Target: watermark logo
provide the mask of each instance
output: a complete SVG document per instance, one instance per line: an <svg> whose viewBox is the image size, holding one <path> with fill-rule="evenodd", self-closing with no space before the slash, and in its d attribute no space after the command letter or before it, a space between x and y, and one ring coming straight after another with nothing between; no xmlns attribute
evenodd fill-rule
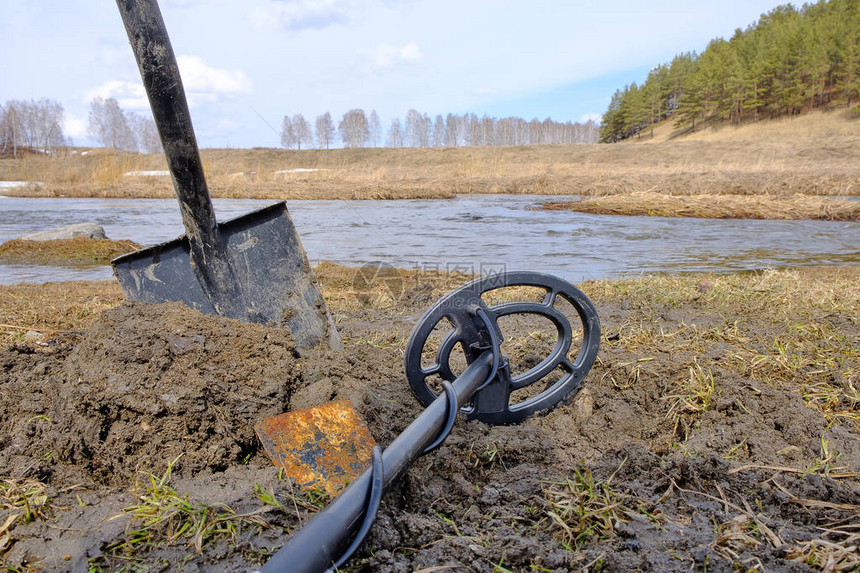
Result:
<svg viewBox="0 0 860 573"><path fill-rule="evenodd" d="M491 289L504 286L504 274L507 270L507 264L494 262L490 263L474 262L461 263L457 262L404 265L418 271L417 281L408 283L403 269L381 262L367 263L357 269L352 279L352 288L356 295L368 302L379 304L388 301L403 301L406 291L417 288L430 289L437 287L429 273L459 274L468 277L491 277L485 285ZM497 277L498 284L492 283L492 277ZM422 277L420 273L428 273Z"/></svg>
<svg viewBox="0 0 860 573"><path fill-rule="evenodd" d="M377 292L376 298L381 299L387 298L395 301L400 300L404 293L404 280L401 270L386 263L368 263L358 268L352 280L353 291L364 293Z"/></svg>

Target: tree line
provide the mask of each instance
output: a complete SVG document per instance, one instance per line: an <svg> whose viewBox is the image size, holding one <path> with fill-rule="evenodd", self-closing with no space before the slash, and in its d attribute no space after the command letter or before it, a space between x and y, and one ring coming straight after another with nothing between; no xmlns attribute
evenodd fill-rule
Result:
<svg viewBox="0 0 860 573"><path fill-rule="evenodd" d="M336 126L329 111L316 117L313 126L300 114L283 117L281 143L286 148L312 148L327 149L337 145L336 137L340 137L341 146L348 148L373 147L432 147L535 145L596 143L600 127L594 122L557 122L550 119L528 121L515 117L498 118L468 114L430 117L413 109L408 111L403 122L398 117L392 120L387 131L383 132L378 113L373 109L368 116L362 109L352 109L345 113ZM20 149L26 148L51 153L56 147L73 145L71 138L66 137L63 130L64 112L61 103L43 98L37 101L8 101L0 107L0 154L17 156ZM106 148L129 152L158 153L162 148L157 128L151 116L123 110L115 98L96 97L91 101L87 129L89 136Z"/></svg>
<svg viewBox="0 0 860 573"><path fill-rule="evenodd" d="M51 154L56 148L73 145L72 139L66 136L63 129L64 111L62 104L50 99L34 100L10 100L0 106L0 155L17 157L22 149ZM162 149L158 132L152 117L122 110L116 99L96 97L91 102L88 120L88 135L107 148L130 152L157 153Z"/></svg>
<svg viewBox="0 0 860 573"><path fill-rule="evenodd" d="M860 0L820 0L797 9L790 5L780 6L761 16L757 23L736 31L730 40L719 38L711 41L701 55L693 52L678 55L669 63L654 67L640 86L634 82L615 92L601 122L600 142L615 142L653 129L654 123L673 117L676 127L693 129L704 122L729 121L733 123L793 115L837 102L849 106L860 100Z"/></svg>
<svg viewBox="0 0 860 573"><path fill-rule="evenodd" d="M143 115L122 110L116 99L96 97L91 102L88 120L88 133L94 140L98 141L105 147L112 149L130 152L155 153L161 152L162 146L155 122L150 115Z"/></svg>
<svg viewBox="0 0 860 573"><path fill-rule="evenodd" d="M64 109L60 103L47 99L39 100L10 100L0 106L0 155L17 157L21 149L39 150L47 153L55 148L69 143L63 132Z"/></svg>
<svg viewBox="0 0 860 573"><path fill-rule="evenodd" d="M329 112L317 116L312 126L301 114L283 117L281 143L285 148L312 148L327 149L336 144L335 137L339 136L343 147L350 148L387 146L395 148L404 147L506 146L511 145L536 145L596 143L599 133L599 126L591 120L584 123L556 122L548 118L544 120L533 119L529 121L515 117L497 118L472 114L437 116L432 117L411 108L403 120L396 118L392 120L387 131L383 132L378 113L373 109L368 116L363 109L352 109L344 114L336 126Z"/></svg>

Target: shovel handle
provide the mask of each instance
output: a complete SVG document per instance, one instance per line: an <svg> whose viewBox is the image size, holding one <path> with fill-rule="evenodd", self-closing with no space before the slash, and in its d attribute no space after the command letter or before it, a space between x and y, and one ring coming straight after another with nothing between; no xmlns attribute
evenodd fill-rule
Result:
<svg viewBox="0 0 860 573"><path fill-rule="evenodd" d="M153 0L116 0L143 82L162 143L178 200L189 246L192 265L204 291L218 314L234 318L243 318L246 314L240 287L221 239L203 168L177 63L157 1Z"/></svg>

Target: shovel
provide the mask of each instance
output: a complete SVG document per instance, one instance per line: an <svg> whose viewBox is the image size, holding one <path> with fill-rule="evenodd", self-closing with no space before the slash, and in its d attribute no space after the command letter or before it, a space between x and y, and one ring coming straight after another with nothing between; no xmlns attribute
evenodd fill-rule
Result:
<svg viewBox="0 0 860 573"><path fill-rule="evenodd" d="M129 300L157 303L177 300L199 311L244 321L286 327L292 332L300 349L312 347L322 343L340 349L339 336L309 266L306 256L284 201L220 224L216 221L177 64L158 5L156 0L116 0L140 71L162 143L178 200L186 233L177 239L124 255L112 261L114 272Z"/></svg>

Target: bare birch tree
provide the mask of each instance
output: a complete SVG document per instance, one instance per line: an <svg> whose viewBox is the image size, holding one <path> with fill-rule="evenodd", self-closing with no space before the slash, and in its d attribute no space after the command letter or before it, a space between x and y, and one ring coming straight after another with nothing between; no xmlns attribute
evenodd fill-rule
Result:
<svg viewBox="0 0 860 573"><path fill-rule="evenodd" d="M115 98L105 98L97 97L92 100L90 108L88 132L91 137L99 142L104 146L116 150L137 151L137 139L126 115L122 110Z"/></svg>
<svg viewBox="0 0 860 573"><path fill-rule="evenodd" d="M335 128L329 112L326 113L317 117L315 122L316 126L316 134L318 146L321 149L329 149L335 134Z"/></svg>
<svg viewBox="0 0 860 573"><path fill-rule="evenodd" d="M305 143L308 148L313 146L313 137L310 125L303 116L302 114L295 114L292 119L292 125L295 135L295 141L298 149L302 149L302 144Z"/></svg>
<svg viewBox="0 0 860 573"><path fill-rule="evenodd" d="M150 114L142 115L131 112L126 114L130 127L134 133L136 138L136 149L142 153L154 154L162 152L162 145L156 125Z"/></svg>
<svg viewBox="0 0 860 573"><path fill-rule="evenodd" d="M391 123L388 131L387 142L387 147L398 148L403 147L403 131L400 120L399 118L394 118Z"/></svg>
<svg viewBox="0 0 860 573"><path fill-rule="evenodd" d="M369 122L369 142L372 147L377 147L381 141L382 129L379 117L375 109L371 111Z"/></svg>
<svg viewBox="0 0 860 573"><path fill-rule="evenodd" d="M369 132L368 121L365 112L361 109L353 109L346 113L339 124L338 128L344 147L355 148L364 147L369 138Z"/></svg>
<svg viewBox="0 0 860 573"><path fill-rule="evenodd" d="M0 147L7 153L17 156L17 151L21 148L37 149L49 153L56 147L67 144L63 131L64 110L61 103L48 99L38 100L9 100L4 106L0 106Z"/></svg>
<svg viewBox="0 0 860 573"><path fill-rule="evenodd" d="M284 116L282 124L281 139L281 145L286 148L289 149L293 148L296 144L296 134L292 120L289 116Z"/></svg>

